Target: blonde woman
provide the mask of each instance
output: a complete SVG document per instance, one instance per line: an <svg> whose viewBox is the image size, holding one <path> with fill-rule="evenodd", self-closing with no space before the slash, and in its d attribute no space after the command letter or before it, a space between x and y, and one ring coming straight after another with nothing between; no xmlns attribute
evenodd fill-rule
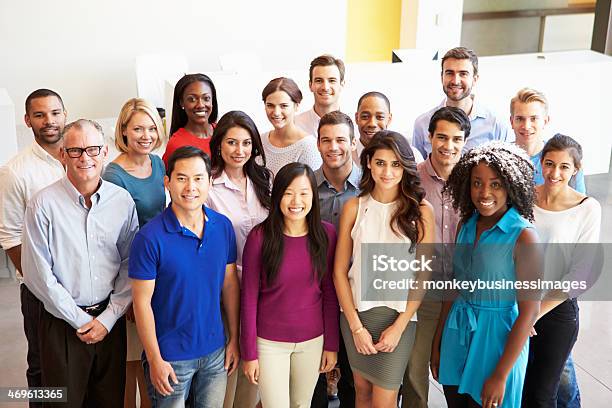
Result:
<svg viewBox="0 0 612 408"><path fill-rule="evenodd" d="M163 210L165 206L165 194L163 180L165 173L164 165L160 157L151 153L162 145L166 139L161 119L155 107L143 99L134 98L127 101L122 108L117 121L115 132L115 146L121 152L119 156L105 168L102 178L127 190L135 201L140 227ZM147 395L143 369L141 363L141 356L143 348L138 337L131 307L127 313L127 345L126 383L124 404L125 408L131 408L136 407L136 383L140 389L141 407L149 407L150 403Z"/></svg>

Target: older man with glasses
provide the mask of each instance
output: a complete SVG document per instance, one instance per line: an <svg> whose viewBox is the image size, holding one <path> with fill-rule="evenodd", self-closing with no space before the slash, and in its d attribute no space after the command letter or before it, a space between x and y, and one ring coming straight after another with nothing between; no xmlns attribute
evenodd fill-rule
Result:
<svg viewBox="0 0 612 408"><path fill-rule="evenodd" d="M108 152L100 125L90 120L81 119L67 125L63 130L64 146L61 152L61 159L66 168L66 176L43 190L30 201L25 212L22 263L26 285L44 305L39 327L42 377L42 385L46 387L66 387L66 407L96 406L101 407L118 407L123 405L125 376L125 359L126 347L124 314L132 299L127 272L129 248L138 228L138 222L134 202L127 191L101 179L102 167Z"/></svg>

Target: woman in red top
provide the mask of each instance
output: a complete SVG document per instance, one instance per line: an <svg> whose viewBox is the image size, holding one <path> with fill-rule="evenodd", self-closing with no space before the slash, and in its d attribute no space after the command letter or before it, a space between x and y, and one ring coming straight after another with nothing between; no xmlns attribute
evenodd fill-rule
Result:
<svg viewBox="0 0 612 408"><path fill-rule="evenodd" d="M199 73L185 75L176 83L174 93L170 133L170 138L162 159L167 167L167 158L178 148L187 145L200 148L210 156L210 139L216 124L218 113L216 90L212 80L206 75Z"/></svg>

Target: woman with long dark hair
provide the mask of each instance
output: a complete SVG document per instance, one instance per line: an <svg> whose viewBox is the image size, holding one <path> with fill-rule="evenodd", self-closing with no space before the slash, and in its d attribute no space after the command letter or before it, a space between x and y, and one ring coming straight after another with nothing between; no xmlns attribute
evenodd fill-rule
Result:
<svg viewBox="0 0 612 408"><path fill-rule="evenodd" d="M175 84L173 100L170 136L163 158L165 165L170 156L177 148L187 145L197 147L210 155L210 142L216 123L218 112L216 89L213 82L207 75L197 73L185 75Z"/></svg>
<svg viewBox="0 0 612 408"><path fill-rule="evenodd" d="M553 276L547 276L547 280L555 279L571 281L579 281L589 277L591 264L596 258L591 252L592 246L585 245L599 242L601 223L601 206L598 201L579 192L572 188L570 182L581 169L582 148L575 140L568 136L557 134L546 142L541 153L541 173L544 183L536 187L536 202L534 207L535 225L541 240L552 247L546 258L546 265L551 264ZM543 299L537 321L534 327L536 334L530 339L529 356L521 406L530 407L557 407L557 392L565 363L577 339L579 328L579 310L576 296L580 293L573 291L564 292L559 290L547 292Z"/></svg>
<svg viewBox="0 0 612 408"><path fill-rule="evenodd" d="M212 158L212 181L207 201L208 207L227 216L231 221L236 235L237 255L237 269L239 280L242 275L242 255L247 236L254 227L264 221L268 215L271 204L270 193L272 174L265 166L265 154L263 150L259 133L255 124L247 114L241 111L230 111L221 117L213 133L210 143ZM257 402L257 387L249 382L246 377L236 371L228 379L224 407L248 407L253 408ZM258 157L264 165L258 163Z"/></svg>
<svg viewBox="0 0 612 408"><path fill-rule="evenodd" d="M245 374L252 383L259 385L262 403L265 408L309 407L319 373L333 370L337 359L338 343L338 305L332 279L336 235L333 225L320 220L318 195L314 173L308 166L301 163L291 163L281 168L274 180L270 213L264 222L251 231L247 239L243 256L241 323L241 349Z"/></svg>
<svg viewBox="0 0 612 408"><path fill-rule="evenodd" d="M411 290L408 294L408 300L395 300L383 299L375 301L362 298L363 277L361 248L363 243L394 244L405 244L407 250L414 252L418 244L432 242L434 233L434 218L432 206L424 199L425 195L419 179L413 153L405 137L395 132L384 130L374 135L370 143L361 153L361 166L363 170L359 197L351 199L344 205L341 216L334 274L334 280L342 311L340 324L354 378L357 407L395 407L399 388L407 365L415 335L415 324L411 323L420 304L420 300Z"/></svg>

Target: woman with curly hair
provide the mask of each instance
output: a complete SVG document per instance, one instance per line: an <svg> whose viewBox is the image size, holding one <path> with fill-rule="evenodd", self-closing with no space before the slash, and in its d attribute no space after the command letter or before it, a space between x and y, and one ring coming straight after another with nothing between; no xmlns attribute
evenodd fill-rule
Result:
<svg viewBox="0 0 612 408"><path fill-rule="evenodd" d="M501 289L489 284L531 279L528 263L534 262L524 251L533 248L538 239L532 224L534 199L533 166L524 151L517 146L499 142L492 142L467 152L454 168L445 187L453 199L453 207L460 211L461 219L453 261L454 280L483 283L487 286L473 291L461 290L454 302L445 302L434 339L432 354L432 374L443 386L448 408L467 407L520 407L528 355L528 339L539 309L539 300L530 300L529 294L516 291L505 286Z"/></svg>
<svg viewBox="0 0 612 408"><path fill-rule="evenodd" d="M370 143L361 154L361 164L363 175L360 185L361 195L346 202L341 214L334 272L334 282L342 310L340 325L354 379L357 407L395 407L398 392L410 355L416 328L412 321L421 302L409 291L408 301L370 301L362 299L362 272L361 243L395 243L408 244L412 253L418 243L433 243L434 229L434 218L432 206L424 199L425 194L418 177L413 153L406 139L400 133L384 130L374 135Z"/></svg>

